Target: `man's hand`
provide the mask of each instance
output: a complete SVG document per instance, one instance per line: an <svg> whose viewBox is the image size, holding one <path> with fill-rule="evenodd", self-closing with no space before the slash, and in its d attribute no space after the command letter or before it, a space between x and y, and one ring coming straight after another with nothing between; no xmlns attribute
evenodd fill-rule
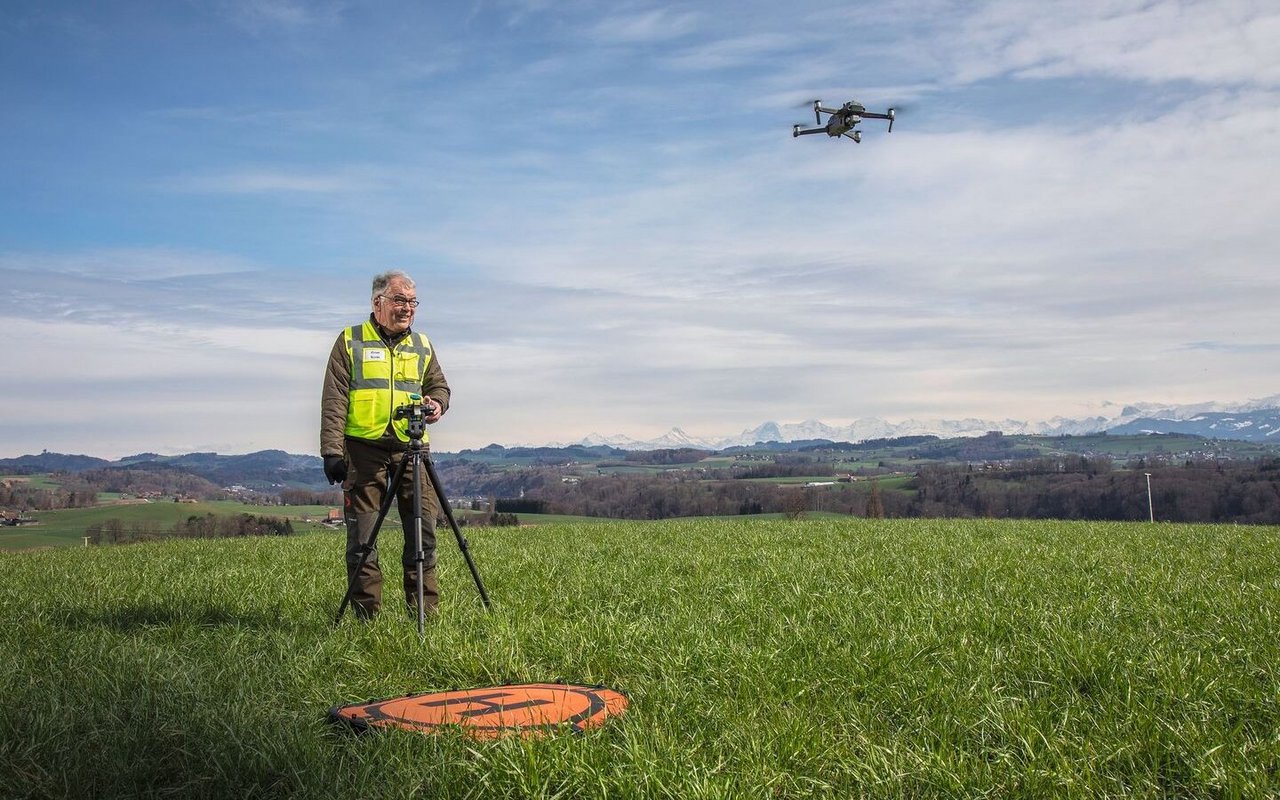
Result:
<svg viewBox="0 0 1280 800"><path fill-rule="evenodd" d="M331 485L342 483L345 479L347 475L347 466L342 456L338 455L325 455L323 458L323 469L326 477Z"/></svg>
<svg viewBox="0 0 1280 800"><path fill-rule="evenodd" d="M427 424L431 424L437 422L444 413L442 405L430 398L425 398L424 405L426 414L424 419Z"/></svg>

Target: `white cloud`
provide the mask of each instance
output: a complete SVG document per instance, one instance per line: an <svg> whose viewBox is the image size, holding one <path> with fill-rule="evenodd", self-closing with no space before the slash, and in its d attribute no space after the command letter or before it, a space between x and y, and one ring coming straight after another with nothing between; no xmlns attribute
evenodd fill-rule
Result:
<svg viewBox="0 0 1280 800"><path fill-rule="evenodd" d="M685 47L665 60L667 65L675 69L686 70L714 70L741 66L757 61L763 57L775 57L780 53L799 50L796 40L786 35L769 33L760 33L719 39Z"/></svg>
<svg viewBox="0 0 1280 800"><path fill-rule="evenodd" d="M326 172L306 171L286 171L272 168L235 170L227 173L199 175L179 175L166 180L161 186L170 190L203 193L252 194L334 194L367 192L378 188L382 183L376 170L359 167Z"/></svg>
<svg viewBox="0 0 1280 800"><path fill-rule="evenodd" d="M280 5L255 23L261 31L321 32L349 45L340 68L296 50L267 65L308 66L305 88L284 71L274 92L209 83L183 107L141 114L157 136L131 150L108 135L76 169L122 163L123 180L87 181L75 204L28 186L28 173L0 165L25 191L3 233L27 248L0 254L5 325L56 329L3 365L33 374L32 390L10 385L0 403L9 415L58 390L50 354L89 340L83 376L91 405L53 399L44 435L61 435L54 420L70 419L143 449L241 441L311 451L322 363L337 329L367 314L367 277L388 265L409 268L421 285L420 326L435 340L458 401L437 434L447 447L576 438L592 430L651 436L674 424L712 436L774 419L928 416L1050 416L1095 399L1188 401L1274 395L1275 220L1280 210L1273 146L1280 132L1273 11L1250 3L981 3L837 4L807 2L710 7L498 4L515 29L493 25L491 7L477 6L463 30L404 25L369 50L343 26L358 21L385 35L390 29L355 7ZM788 135L810 96L880 103L916 98L891 135L869 123L863 145ZM183 165L160 180L127 164ZM244 413L266 395L265 425ZM144 421L128 415L161 397ZM264 395L258 365L272 377Z"/></svg>
<svg viewBox="0 0 1280 800"><path fill-rule="evenodd" d="M213 448L232 453L285 446L295 452L315 452L318 442L319 396L323 365L334 335L305 330L264 331L229 327L177 328L173 326L133 327L65 320L39 328L42 345L8 348L3 356L4 372L23 378L0 387L0 418L6 420L6 450L84 452L103 457L117 457L147 450L183 452ZM31 320L0 317L5 330L31 329ZM49 353L67 354L51 361Z"/></svg>
<svg viewBox="0 0 1280 800"><path fill-rule="evenodd" d="M589 35L593 38L605 41L631 44L661 42L682 37L698 29L701 16L696 12L676 11L666 8L655 8L639 12L634 12L605 17L592 25Z"/></svg>
<svg viewBox="0 0 1280 800"><path fill-rule="evenodd" d="M234 24L254 35L263 35L283 32L288 33L305 30L331 28L340 22L348 4L339 0L255 0L220 0L214 7Z"/></svg>
<svg viewBox="0 0 1280 800"><path fill-rule="evenodd" d="M362 310L361 292L367 292L365 276L354 281L315 274L302 292L294 281L282 281L262 264L223 254L165 249L128 248L49 253L0 253L0 276L10 291L0 299L0 313L42 324L53 317L65 323L110 325L115 330L155 330L165 336L179 336L209 325L224 325L231 321L268 330L297 326L315 318Z"/></svg>
<svg viewBox="0 0 1280 800"><path fill-rule="evenodd" d="M958 67L957 78L964 83L1008 72L1029 77L1077 75L1098 75L1155 82L1182 80L1208 85L1232 84L1274 87L1280 80L1280 50L1273 45L1280 35L1280 10L1259 2L1211 0L1096 0L1080 3L1027 4L1016 0L1001 0L980 5L966 21L951 51Z"/></svg>

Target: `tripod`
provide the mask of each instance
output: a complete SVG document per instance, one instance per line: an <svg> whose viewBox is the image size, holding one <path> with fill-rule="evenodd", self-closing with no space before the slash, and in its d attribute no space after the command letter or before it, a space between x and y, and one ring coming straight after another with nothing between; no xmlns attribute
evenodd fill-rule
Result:
<svg viewBox="0 0 1280 800"><path fill-rule="evenodd" d="M425 613L424 602L424 569L425 555L422 544L421 477L425 470L445 516L453 532L486 609L492 609L491 602L469 550L468 542L462 534L441 485L428 451L423 445L426 412L419 395L411 395L411 403L395 410L395 419L408 419L409 450L407 456L401 460L389 481L377 518L366 542L361 546L360 559L350 574L346 593L334 620L335 625L339 623L354 594L357 577L376 548L377 536L392 505L396 503L399 488L407 472L412 468L413 493L413 557L417 580L417 628L420 639L424 636Z"/></svg>

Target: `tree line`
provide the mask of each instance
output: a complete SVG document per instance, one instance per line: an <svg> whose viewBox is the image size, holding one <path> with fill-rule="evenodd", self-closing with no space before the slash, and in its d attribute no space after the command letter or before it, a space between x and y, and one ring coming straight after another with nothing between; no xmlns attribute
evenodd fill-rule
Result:
<svg viewBox="0 0 1280 800"><path fill-rule="evenodd" d="M44 511L60 509L92 507L97 504L100 493L115 493L137 496L164 496L211 500L227 498L227 492L208 480L176 468L103 468L74 473L66 472L50 473L48 482L53 485L34 485L24 480L7 480L0 484L0 508L22 511Z"/></svg>
<svg viewBox="0 0 1280 800"><path fill-rule="evenodd" d="M97 504L100 493L112 493L136 497L183 498L203 500L222 500L231 498L233 494L209 480L176 467L155 466L145 468L117 467L88 470L76 473L56 472L49 474L48 485L34 485L23 479L10 479L0 483L0 508L22 512L92 507ZM285 505L341 505L341 491L336 487L322 490L289 487L272 494L257 492L236 494L235 499L254 505L278 504Z"/></svg>
<svg viewBox="0 0 1280 800"><path fill-rule="evenodd" d="M342 493L340 487L334 487L326 490L316 490L300 488L286 488L279 491L278 498L281 505L317 505L342 506Z"/></svg>
<svg viewBox="0 0 1280 800"><path fill-rule="evenodd" d="M919 469L913 485L917 496L907 508L910 516L964 516L1098 520L1142 520L1154 516L1158 521L1178 522L1280 524L1280 459L1273 458L1242 462L1189 460L1178 466L1150 466L1140 460L1118 471L1109 459L1076 456L1033 460L995 469L927 466ZM1151 489L1148 497L1147 478L1149 473Z"/></svg>
<svg viewBox="0 0 1280 800"><path fill-rule="evenodd" d="M651 476L615 475L582 478L576 483L544 480L525 490L525 501L538 501L546 513L625 519L653 520L689 516L722 516L782 513L794 516L798 502L805 504L802 509L836 511L840 513L864 515L871 485L838 484L825 487L790 486L747 480L705 480L686 472L675 471Z"/></svg>
<svg viewBox="0 0 1280 800"><path fill-rule="evenodd" d="M489 507L495 514L548 513L630 519L782 513L792 516L814 511L876 517L965 517L1142 520L1153 511L1157 521L1280 524L1280 457L1246 460L1193 459L1180 463L1133 461L1119 466L1108 458L1076 455L998 460L979 463L921 465L907 480L881 485L870 475L822 486L779 485L761 479L834 476L833 463L804 454L780 454L722 469L674 469L654 474L579 475L567 464L508 469L466 459L441 460L436 465L450 496L497 498ZM180 468L111 468L52 474L47 484L35 485L16 479L0 483L0 507L19 512L94 506L100 492L214 499L228 496L219 486ZM335 486L321 490L285 488L275 495L259 495L260 500L291 505L339 505L342 497ZM626 462L675 466L696 463L705 452L690 448L659 451ZM156 531L141 523L121 524L100 530L102 536L192 535L188 530ZM1148 504L1145 472L1151 474L1151 496ZM977 442L990 450L1001 442Z"/></svg>
<svg viewBox="0 0 1280 800"><path fill-rule="evenodd" d="M294 533L291 522L285 518L257 516L245 513L234 515L192 515L165 528L152 519L126 522L118 518L112 518L87 526L85 533L91 544L115 544L130 543L168 538L227 538L251 536L288 536Z"/></svg>
<svg viewBox="0 0 1280 800"><path fill-rule="evenodd" d="M18 511L44 511L58 509L91 507L97 503L98 489L89 483L80 479L76 476L65 475L54 478L61 482L56 486L34 486L25 481L15 480L0 483L0 508Z"/></svg>
<svg viewBox="0 0 1280 800"><path fill-rule="evenodd" d="M136 496L178 496L210 500L227 498L227 493L221 487L207 479L177 467L163 466L149 466L145 468L115 467L85 471L72 476L59 473L53 478L62 484L69 476L78 479L102 492L118 493Z"/></svg>
<svg viewBox="0 0 1280 800"><path fill-rule="evenodd" d="M813 476L816 464L764 464L744 470L703 473L677 470L651 475L579 476L567 481L562 470L546 467L492 473L481 465L454 465L442 477L451 492L495 495L502 510L631 519L782 513L791 516L817 511L869 517L983 517L1134 521L1147 519L1152 512L1158 521L1263 524L1280 524L1280 458L1240 461L1189 460L1180 465L1132 463L1118 469L1110 458L1073 455L974 465L925 465L906 481L887 488L873 478L816 486L786 485L745 478L801 474ZM1151 474L1151 498L1147 495L1146 473Z"/></svg>

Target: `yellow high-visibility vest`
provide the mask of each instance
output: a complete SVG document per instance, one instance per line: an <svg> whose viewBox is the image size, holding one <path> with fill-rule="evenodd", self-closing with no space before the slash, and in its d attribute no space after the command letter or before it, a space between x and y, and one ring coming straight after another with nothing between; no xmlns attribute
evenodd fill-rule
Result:
<svg viewBox="0 0 1280 800"><path fill-rule="evenodd" d="M413 331L392 348L382 340L371 319L362 324L345 329L344 334L350 365L350 376L347 419L344 433L355 438L378 439L383 435L395 409L410 402L409 394L423 394L423 380L432 356L432 348L426 336ZM408 420L394 420L393 428L399 440L408 442ZM429 441L425 434L422 441Z"/></svg>

